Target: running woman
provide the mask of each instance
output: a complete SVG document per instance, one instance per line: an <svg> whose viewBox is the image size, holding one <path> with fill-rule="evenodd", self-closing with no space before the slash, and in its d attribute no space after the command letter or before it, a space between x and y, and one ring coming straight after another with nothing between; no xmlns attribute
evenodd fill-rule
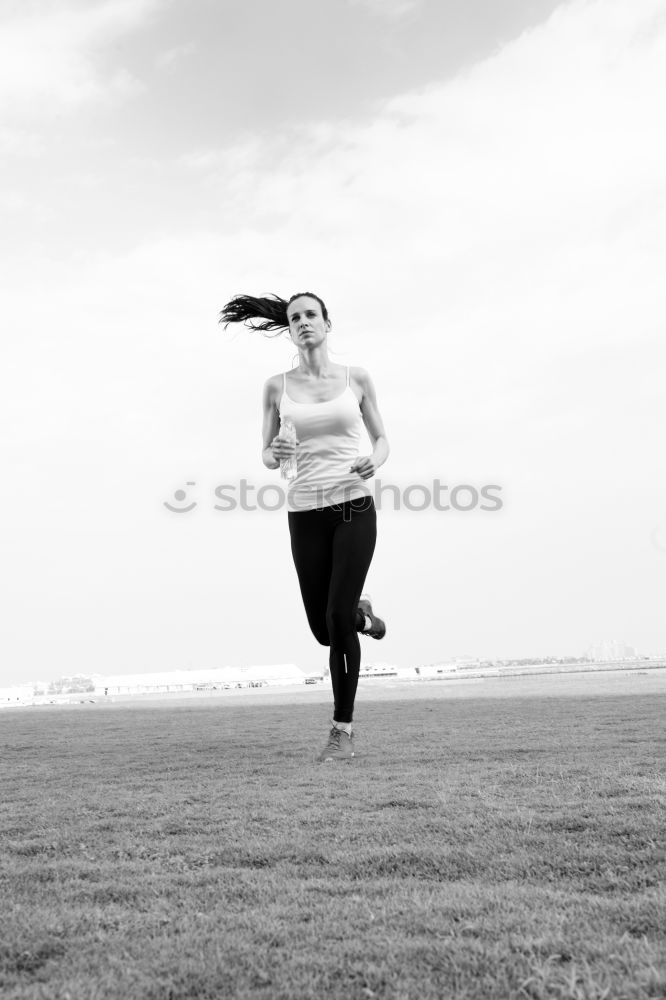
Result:
<svg viewBox="0 0 666 1000"><path fill-rule="evenodd" d="M285 300L275 295L267 297L236 296L225 305L219 321L226 324L244 321L249 328L276 335L287 332L298 350L299 366L268 378L263 387L263 462L268 469L278 469L282 461L296 455L297 474L289 483L287 502L291 549L308 623L318 643L329 647L329 664L335 705L327 744L316 759L320 762L352 759L355 754L352 723L360 666L360 645L357 632L379 640L386 634L385 622L374 614L369 596L361 594L377 541L376 507L367 483L389 456L389 445L377 404L374 385L366 369L333 364L328 355L327 338L332 326L324 300L309 291ZM358 450L362 421L374 446L371 455L360 456ZM297 430L295 443L279 437L280 425L289 417Z"/></svg>

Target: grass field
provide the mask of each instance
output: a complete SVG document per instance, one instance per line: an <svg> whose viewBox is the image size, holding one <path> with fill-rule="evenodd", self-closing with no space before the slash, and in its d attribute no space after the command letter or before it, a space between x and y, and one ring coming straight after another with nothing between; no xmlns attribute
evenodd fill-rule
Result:
<svg viewBox="0 0 666 1000"><path fill-rule="evenodd" d="M16 710L1 714L2 813L0 989L3 998L170 1000L219 997L424 1000L439 998L571 998L577 1000L666 997L665 773L664 695L596 696L586 689L577 697L441 697L373 702L367 689L357 710L359 758L349 764L317 765L312 761L327 735L327 706L229 702L150 706L88 706Z"/></svg>

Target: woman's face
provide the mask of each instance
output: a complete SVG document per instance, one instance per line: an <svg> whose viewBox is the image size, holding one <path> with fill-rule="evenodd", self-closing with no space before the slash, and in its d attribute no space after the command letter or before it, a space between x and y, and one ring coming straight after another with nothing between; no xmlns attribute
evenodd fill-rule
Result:
<svg viewBox="0 0 666 1000"><path fill-rule="evenodd" d="M324 320L320 304L317 300L307 296L301 296L290 303L287 310L290 334L293 342L298 346L305 348L317 346L324 342L331 325L330 320Z"/></svg>

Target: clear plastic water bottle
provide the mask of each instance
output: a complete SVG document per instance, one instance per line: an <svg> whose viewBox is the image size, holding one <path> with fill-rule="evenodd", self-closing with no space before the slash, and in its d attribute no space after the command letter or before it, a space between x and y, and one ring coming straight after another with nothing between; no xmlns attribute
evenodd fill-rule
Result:
<svg viewBox="0 0 666 1000"><path fill-rule="evenodd" d="M281 461L280 466L281 477L287 480L291 480L295 478L297 474L297 462L295 454L290 457ZM286 417L281 423L279 437L286 441L295 442L297 437L295 426L290 418Z"/></svg>

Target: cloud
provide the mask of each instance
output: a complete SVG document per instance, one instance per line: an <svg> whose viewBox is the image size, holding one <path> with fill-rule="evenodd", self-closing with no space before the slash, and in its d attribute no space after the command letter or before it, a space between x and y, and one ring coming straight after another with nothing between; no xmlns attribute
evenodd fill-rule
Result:
<svg viewBox="0 0 666 1000"><path fill-rule="evenodd" d="M658 358L663 361L663 319L666 309L662 265L666 234L666 140L657 125L666 78L666 30L657 0L575 2L453 81L435 84L385 103L368 122L326 122L271 137L250 135L232 148L197 150L175 163L166 183L174 206L181 192L196 192L196 224L157 240L145 239L126 256L92 253L78 258L69 283L66 264L47 308L68 317L69 336L88 337L90 313L135 344L149 339L168 367L176 364L182 329L198 327L203 349L223 300L238 292L291 292L306 286L324 295L334 318L333 346L341 359L370 367L386 390L386 409L402 467L435 467L444 440L449 462L480 470L524 470L524 456L548 440L548 461L566 468L586 468L585 425L605 421L606 432L594 446L610 460L615 441L627 444L626 461L638 469L654 443L648 416L660 394ZM271 350L277 369L289 364L290 347L253 340L250 351L258 369ZM626 410L630 398L637 443L629 449ZM245 384L231 386L235 407L241 407ZM158 344L170 330L172 356ZM626 401L622 408L610 404L614 392ZM51 335L46 312L39 323ZM18 302L27 292L16 282Z"/></svg>
<svg viewBox="0 0 666 1000"><path fill-rule="evenodd" d="M666 88L666 34L659 0L642 0L630 6L620 0L571 4L556 11L546 24L529 32L454 81L434 85L387 102L372 121L328 123L190 159L189 166L204 174L203 189L224 218L227 229L256 229L265 245L274 238L293 267L317 259L322 276L327 272L356 295L362 285L380 295L389 275L392 297L410 296L409 318L420 322L421 335L432 330L434 308L447 325L447 349L460 357L468 350L460 338L473 336L494 365L499 356L521 351L525 362L539 350L575 349L581 342L603 346L611 340L630 343L629 329L652 330L663 301L656 251L663 240L666 185L666 137L660 128L660 96ZM369 303L362 307L369 321L376 308ZM348 261L364 262L350 275ZM431 348L442 334L428 333Z"/></svg>
<svg viewBox="0 0 666 1000"><path fill-rule="evenodd" d="M547 21L453 81L436 84L389 101L367 122L331 122L269 138L252 138L217 154L210 149L184 166L197 172L202 196L224 226L212 252L218 261L220 295L242 291L293 291L304 285L324 294L335 320L333 344L353 363L365 364L376 373L398 462L406 473L438 467L444 445L449 467L517 480L528 476L526 455L545 475L590 476L590 449L611 470L619 452L638 483L649 479L659 385L666 297L662 276L666 229L666 137L657 126L666 79L666 32L655 1L607 2L563 6Z"/></svg>
<svg viewBox="0 0 666 1000"><path fill-rule="evenodd" d="M420 8L423 4L423 0L347 0L352 7L361 7L366 9L371 13L378 16L386 18L392 21L397 21Z"/></svg>
<svg viewBox="0 0 666 1000"><path fill-rule="evenodd" d="M0 108L8 115L31 113L39 115L54 108L73 109L92 102L117 100L135 92L141 83L123 66L104 71L95 59L98 52L120 37L141 27L160 5L160 0L107 0L86 6L72 4L32 4L25 8L16 7L0 26Z"/></svg>
<svg viewBox="0 0 666 1000"><path fill-rule="evenodd" d="M172 70L182 61L197 51L197 44L191 41L160 52L156 58L156 64L161 69Z"/></svg>

